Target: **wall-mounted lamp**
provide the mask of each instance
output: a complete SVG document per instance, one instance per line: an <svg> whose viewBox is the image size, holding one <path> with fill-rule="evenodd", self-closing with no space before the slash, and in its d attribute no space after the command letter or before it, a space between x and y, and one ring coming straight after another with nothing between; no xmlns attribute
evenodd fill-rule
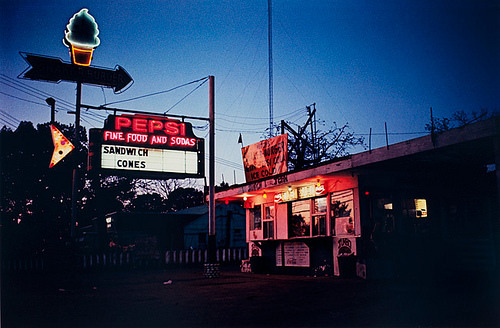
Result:
<svg viewBox="0 0 500 328"><path fill-rule="evenodd" d="M292 189L292 186L290 186L292 185L288 186L288 191L290 191L291 193Z"/></svg>
<svg viewBox="0 0 500 328"><path fill-rule="evenodd" d="M245 201L247 201L247 196L244 196L243 199Z"/></svg>
<svg viewBox="0 0 500 328"><path fill-rule="evenodd" d="M321 180L317 179L317 187L320 187L321 186L320 181Z"/></svg>
<svg viewBox="0 0 500 328"><path fill-rule="evenodd" d="M51 121L49 121L53 124L55 121L55 104L56 102L54 98L50 97L45 100L47 104L51 106Z"/></svg>
<svg viewBox="0 0 500 328"><path fill-rule="evenodd" d="M266 199L267 199L267 194L265 191L263 194L263 198Z"/></svg>

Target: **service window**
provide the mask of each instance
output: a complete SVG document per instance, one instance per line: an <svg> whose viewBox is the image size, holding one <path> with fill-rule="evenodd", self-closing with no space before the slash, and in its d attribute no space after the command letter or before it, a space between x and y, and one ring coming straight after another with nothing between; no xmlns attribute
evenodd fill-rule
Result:
<svg viewBox="0 0 500 328"><path fill-rule="evenodd" d="M414 199L415 209L415 217L418 218L427 218L427 203L426 199Z"/></svg>
<svg viewBox="0 0 500 328"><path fill-rule="evenodd" d="M310 209L311 205L311 199L296 201L288 204L288 237L291 238L297 237L310 236L311 218L311 213Z"/></svg>
<svg viewBox="0 0 500 328"><path fill-rule="evenodd" d="M265 204L264 207L263 228L263 238L266 239L273 239L274 237L274 224L275 210L275 206L270 204Z"/></svg>
<svg viewBox="0 0 500 328"><path fill-rule="evenodd" d="M330 195L331 222L332 236L350 236L355 234L354 221L354 204L353 189L343 191L335 192Z"/></svg>
<svg viewBox="0 0 500 328"><path fill-rule="evenodd" d="M250 230L260 230L262 225L261 220L262 212L261 205L257 205L253 208L249 209L250 226Z"/></svg>
<svg viewBox="0 0 500 328"><path fill-rule="evenodd" d="M327 205L327 197L322 197L320 198L315 198L313 201L313 211L312 215L313 221L313 227L312 236L326 236L326 227Z"/></svg>
<svg viewBox="0 0 500 328"><path fill-rule="evenodd" d="M427 200L424 198L416 198L414 199L407 199L403 200L403 213L410 218L413 225L413 230L415 234L420 235L425 235L431 233L433 229L432 225L433 223L431 218L429 215L427 207Z"/></svg>

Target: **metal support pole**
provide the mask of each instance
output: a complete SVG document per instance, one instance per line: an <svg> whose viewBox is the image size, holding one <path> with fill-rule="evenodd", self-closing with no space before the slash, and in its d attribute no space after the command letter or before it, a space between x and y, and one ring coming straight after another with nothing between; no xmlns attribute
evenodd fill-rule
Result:
<svg viewBox="0 0 500 328"><path fill-rule="evenodd" d="M72 241L76 236L77 209L78 187L79 172L78 169L78 162L76 162L73 169L72 192L71 222L70 230ZM79 134L80 126L81 97L82 86L82 82L77 82L76 104L75 123L75 134L74 138L76 150L79 151L80 138Z"/></svg>
<svg viewBox="0 0 500 328"><path fill-rule="evenodd" d="M271 139L273 136L273 58L272 53L273 55L272 44L272 0L268 0L268 50L269 72L269 129L269 135Z"/></svg>
<svg viewBox="0 0 500 328"><path fill-rule="evenodd" d="M435 131L434 123L433 112L432 107L430 107L431 125L431 140L433 144L434 147L435 145L436 138Z"/></svg>
<svg viewBox="0 0 500 328"><path fill-rule="evenodd" d="M214 77L210 75L209 80L209 91L210 95L209 104L209 120L210 118L209 126L210 124L209 131L209 221L209 235L215 236L215 205L214 201L215 187L215 134L215 120L214 85Z"/></svg>
<svg viewBox="0 0 500 328"><path fill-rule="evenodd" d="M215 210L215 134L215 99L214 76L209 76L209 222L208 245L208 262L205 266L205 276L211 278L218 277L219 273L216 256L216 249Z"/></svg>
<svg viewBox="0 0 500 328"><path fill-rule="evenodd" d="M386 144L386 148L389 149L388 134L387 128L387 124L385 121L385 132Z"/></svg>
<svg viewBox="0 0 500 328"><path fill-rule="evenodd" d="M370 128L369 133L369 152L370 154L372 149L371 146L372 130L372 128Z"/></svg>

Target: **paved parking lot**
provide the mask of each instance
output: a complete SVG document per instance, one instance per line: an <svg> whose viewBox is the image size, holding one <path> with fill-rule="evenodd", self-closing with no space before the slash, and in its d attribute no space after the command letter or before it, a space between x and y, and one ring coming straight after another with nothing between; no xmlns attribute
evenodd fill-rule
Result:
<svg viewBox="0 0 500 328"><path fill-rule="evenodd" d="M488 280L421 283L413 282L366 281L358 279L344 279L333 277L317 277L255 274L238 272L237 268L222 267L220 278L208 279L203 276L201 268L191 268L144 271L88 273L57 277L43 276L18 276L2 286L2 327L361 327L413 326L454 327L499 326L498 284Z"/></svg>

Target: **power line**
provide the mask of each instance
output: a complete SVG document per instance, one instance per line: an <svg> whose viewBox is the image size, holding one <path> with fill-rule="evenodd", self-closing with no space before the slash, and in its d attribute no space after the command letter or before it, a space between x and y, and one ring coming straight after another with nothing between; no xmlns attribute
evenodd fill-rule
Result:
<svg viewBox="0 0 500 328"><path fill-rule="evenodd" d="M7 126L13 129L14 130L16 130L17 127L11 123L7 121L0 117L0 122L3 122L1 123L5 125L3 126Z"/></svg>
<svg viewBox="0 0 500 328"><path fill-rule="evenodd" d="M38 89L25 85L3 74L2 73L0 77L5 81L0 81L2 83L13 89L14 89L30 96L40 100L44 100L48 97L54 98L58 100L57 105L58 110L73 110L73 104L72 104L61 98L42 91ZM45 103L41 103L30 100L10 94L4 92L0 92L3 95L23 101L42 106L46 107L48 105ZM57 108L55 112L58 112Z"/></svg>
<svg viewBox="0 0 500 328"><path fill-rule="evenodd" d="M2 94L6 96L10 97L23 101L39 105L46 106L48 105L41 103L40 103L33 101L21 98L4 92L0 91L0 94Z"/></svg>
<svg viewBox="0 0 500 328"><path fill-rule="evenodd" d="M233 129L224 129L216 128L216 131L225 132L232 132L249 133L257 134L261 134L264 132L261 130L251 130Z"/></svg>
<svg viewBox="0 0 500 328"><path fill-rule="evenodd" d="M18 122L15 123L19 123L21 121L4 110L0 110L1 113L4 113L5 116L9 117L14 120Z"/></svg>
<svg viewBox="0 0 500 328"><path fill-rule="evenodd" d="M107 119L107 116L100 114L96 112L93 112L86 110L83 112L85 113L92 116L96 117L103 120Z"/></svg>
<svg viewBox="0 0 500 328"><path fill-rule="evenodd" d="M119 101L112 102L101 105L101 107L113 104L121 103L131 101L148 97L166 93L170 92L185 86L199 82L203 80L207 80L209 76L196 80L177 86L170 89L165 90L148 94L131 98Z"/></svg>
<svg viewBox="0 0 500 328"><path fill-rule="evenodd" d="M81 116L81 120L94 127L96 127L95 124L92 123L85 118L86 117Z"/></svg>
<svg viewBox="0 0 500 328"><path fill-rule="evenodd" d="M390 135L413 135L424 134L428 134L430 133L425 131L423 132L388 132L387 134ZM354 135L363 136L368 136L371 134L367 133L354 133ZM371 133L372 136L375 136L384 135L387 133Z"/></svg>
<svg viewBox="0 0 500 328"><path fill-rule="evenodd" d="M190 92L185 96L182 98L172 106L163 113L166 114L168 112L184 100L193 93L205 83L209 80L206 79L205 80Z"/></svg>
<svg viewBox="0 0 500 328"><path fill-rule="evenodd" d="M256 57L258 51L260 47L261 39L256 36L256 34L261 34L264 28L261 24L256 24L254 28L250 37L245 44L241 49L235 60L224 78L220 80L222 82L218 83L217 89L219 92L219 90L225 83L229 75L231 74L235 67L238 63L242 55L245 54L248 58L248 54L251 52L246 50L248 49L247 48L251 42L251 41L256 40L258 40L257 46L254 52L254 54L252 62L252 67Z"/></svg>
<svg viewBox="0 0 500 328"><path fill-rule="evenodd" d="M4 84L13 89L17 90L35 98L42 100L44 99L39 96L41 95L37 95L22 89L22 88L17 87L19 86L12 85L12 82L8 81L1 81L0 79L0 83ZM10 82L11 84L9 84Z"/></svg>
<svg viewBox="0 0 500 328"><path fill-rule="evenodd" d="M336 103L334 97L330 94L329 90L325 85L325 84L322 79L320 79L311 65L310 61L304 56L303 52L299 51L298 50L298 55L303 58L302 63L304 63L308 66L310 71L319 83L323 90L326 94L332 101L335 105ZM281 21L278 21L286 35L290 40L295 49L302 49L305 47L301 47L297 44L296 44L294 40L290 35L285 27ZM347 120L345 115L343 111L339 106L335 106L342 116Z"/></svg>
<svg viewBox="0 0 500 328"><path fill-rule="evenodd" d="M217 163L226 166L236 169L242 169L242 165L239 164L219 157L216 157L215 159ZM208 160L208 154L205 154L205 159Z"/></svg>
<svg viewBox="0 0 500 328"><path fill-rule="evenodd" d="M247 120L269 120L266 118L258 117L238 116L221 113L216 114L219 116L223 116L233 118L239 118ZM292 116L305 109L307 108L305 107L301 107L301 108L294 110L286 114L281 114L283 115L276 116L276 118L284 118L290 116Z"/></svg>
<svg viewBox="0 0 500 328"><path fill-rule="evenodd" d="M6 125L10 127L15 130L20 123L21 121L6 112L2 110L0 110L0 120Z"/></svg>
<svg viewBox="0 0 500 328"><path fill-rule="evenodd" d="M238 124L248 125L259 126L263 126L261 125L266 124L265 122L259 123L240 122L236 122L236 121L223 118L220 117L217 119L220 123L220 121L224 121L229 123Z"/></svg>
<svg viewBox="0 0 500 328"><path fill-rule="evenodd" d="M240 104L241 103L243 99L243 95L245 94L247 89L253 81L257 80L256 77L260 72L260 69L256 70L252 76L249 76L249 78L247 82L241 91L236 97L227 107L232 108L233 108L235 103L239 100L240 100ZM262 67L265 67L265 65L262 65Z"/></svg>
<svg viewBox="0 0 500 328"><path fill-rule="evenodd" d="M73 106L75 105L59 97L55 96L43 91L28 85L24 84L19 81L8 76L4 74L0 74L0 75L3 79L8 81L8 82L20 87L21 87L37 94L45 98L49 97L53 97L54 99L58 100L59 103L63 103L68 106ZM23 92L28 92L26 91L20 90ZM40 99L44 100L45 99L39 98Z"/></svg>
<svg viewBox="0 0 500 328"><path fill-rule="evenodd" d="M85 118L91 119L97 122L102 123L102 119L94 117L92 114L85 112L81 112L81 115L87 117Z"/></svg>

